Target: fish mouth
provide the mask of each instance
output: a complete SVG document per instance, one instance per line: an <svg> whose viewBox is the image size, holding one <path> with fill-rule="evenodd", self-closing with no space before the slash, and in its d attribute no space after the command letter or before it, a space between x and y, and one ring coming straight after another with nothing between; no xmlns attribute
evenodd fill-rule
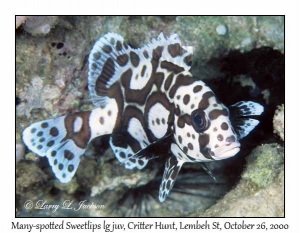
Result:
<svg viewBox="0 0 300 233"><path fill-rule="evenodd" d="M213 154L213 158L217 160L224 159L231 157L237 154L240 150L240 143L238 142L234 142L228 145L224 145L219 147L214 150L212 150Z"/></svg>

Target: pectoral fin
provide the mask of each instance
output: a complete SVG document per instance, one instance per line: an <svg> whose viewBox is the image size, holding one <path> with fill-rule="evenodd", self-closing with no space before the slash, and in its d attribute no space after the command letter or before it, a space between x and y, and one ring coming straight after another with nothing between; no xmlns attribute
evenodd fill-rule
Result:
<svg viewBox="0 0 300 233"><path fill-rule="evenodd" d="M165 167L165 169L162 181L160 186L159 193L159 201L162 202L165 200L173 186L180 170L184 162L181 160L177 160L177 158L176 157L172 155L166 162Z"/></svg>

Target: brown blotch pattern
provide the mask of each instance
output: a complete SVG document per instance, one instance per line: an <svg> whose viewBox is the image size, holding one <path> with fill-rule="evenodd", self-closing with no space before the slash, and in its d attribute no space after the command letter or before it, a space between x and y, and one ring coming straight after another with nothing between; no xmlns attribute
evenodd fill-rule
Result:
<svg viewBox="0 0 300 233"><path fill-rule="evenodd" d="M180 114L180 109L178 105L177 105L174 110L174 114L177 116L181 115Z"/></svg>
<svg viewBox="0 0 300 233"><path fill-rule="evenodd" d="M112 58L108 58L104 64L100 75L99 76L96 81L96 88L95 88L98 95L101 95L101 91L105 90L106 88L106 86L105 86L110 79L111 79L115 72L115 68L113 59Z"/></svg>
<svg viewBox="0 0 300 233"><path fill-rule="evenodd" d="M124 66L128 63L129 58L127 54L121 54L123 55L119 55L116 60L119 65L123 67Z"/></svg>
<svg viewBox="0 0 300 233"><path fill-rule="evenodd" d="M192 55L189 55L185 57L184 60L185 64L189 66L191 66L192 61L191 63L191 61Z"/></svg>
<svg viewBox="0 0 300 233"><path fill-rule="evenodd" d="M168 45L168 51L172 57L181 56L183 54L183 50L179 43L174 43L176 44L172 44Z"/></svg>
<svg viewBox="0 0 300 233"><path fill-rule="evenodd" d="M182 144L182 138L179 134L178 139L179 143Z"/></svg>
<svg viewBox="0 0 300 233"><path fill-rule="evenodd" d="M221 125L221 129L224 130L228 130L229 127L227 123L225 122L224 121Z"/></svg>
<svg viewBox="0 0 300 233"><path fill-rule="evenodd" d="M99 60L101 57L101 53L100 52L96 52L93 54L93 58L96 60Z"/></svg>
<svg viewBox="0 0 300 233"><path fill-rule="evenodd" d="M144 164L144 161L142 160L138 160L138 164L141 166L145 165Z"/></svg>
<svg viewBox="0 0 300 233"><path fill-rule="evenodd" d="M220 133L217 137L217 138L219 141L223 141L224 138L223 137Z"/></svg>
<svg viewBox="0 0 300 233"><path fill-rule="evenodd" d="M124 152L120 152L119 156L122 158L126 158L126 156Z"/></svg>
<svg viewBox="0 0 300 233"><path fill-rule="evenodd" d="M226 142L232 143L236 141L236 139L234 135L230 136L226 138Z"/></svg>
<svg viewBox="0 0 300 233"><path fill-rule="evenodd" d="M144 57L147 59L149 58L149 55L147 51L145 49L143 52Z"/></svg>
<svg viewBox="0 0 300 233"><path fill-rule="evenodd" d="M190 115L186 114L179 116L178 119L177 123L178 127L182 128L186 125L185 124L189 125L193 124L191 123L191 119Z"/></svg>
<svg viewBox="0 0 300 233"><path fill-rule="evenodd" d="M71 172L74 170L74 165L70 164L69 166L68 164L68 171Z"/></svg>
<svg viewBox="0 0 300 233"><path fill-rule="evenodd" d="M107 45L104 45L102 48L103 51L108 54L112 52L112 50L111 46Z"/></svg>
<svg viewBox="0 0 300 233"><path fill-rule="evenodd" d="M221 117L221 115L228 116L228 111L224 109L223 110L215 109L216 110L212 110L209 114L209 118L212 120L213 120L217 119L220 115Z"/></svg>
<svg viewBox="0 0 300 233"><path fill-rule="evenodd" d="M128 45L124 42L123 43L123 47L126 49L128 49Z"/></svg>
<svg viewBox="0 0 300 233"><path fill-rule="evenodd" d="M39 142L44 142L45 140L45 138L43 137L39 139Z"/></svg>
<svg viewBox="0 0 300 233"><path fill-rule="evenodd" d="M144 77L146 69L146 67L147 66L143 65L141 73L141 76Z"/></svg>
<svg viewBox="0 0 300 233"><path fill-rule="evenodd" d="M171 84L173 80L174 75L172 72L166 79L164 84L164 88L166 91L169 90Z"/></svg>
<svg viewBox="0 0 300 233"><path fill-rule="evenodd" d="M138 90L134 89L130 89L130 84L132 73L133 72L128 72L126 71L121 77L121 81L123 86L125 89L125 101L128 103L136 103L142 105L144 105L153 87L153 85L156 85L157 89L161 89L161 86L164 79L164 74L160 72L156 73L157 72L152 73L151 77L143 88Z"/></svg>
<svg viewBox="0 0 300 233"><path fill-rule="evenodd" d="M139 65L140 58L139 57L135 52L131 51L130 54L130 60L133 66L136 67Z"/></svg>
<svg viewBox="0 0 300 233"><path fill-rule="evenodd" d="M46 145L48 147L52 147L53 146L55 142L53 140L49 141Z"/></svg>
<svg viewBox="0 0 300 233"><path fill-rule="evenodd" d="M213 97L214 96L213 92L209 91L210 92L206 92L205 95L204 93L201 100L198 106L199 109L204 110L209 107L209 98Z"/></svg>
<svg viewBox="0 0 300 233"><path fill-rule="evenodd" d="M189 144L187 145L189 150L193 150L194 149L192 144L191 143L187 143Z"/></svg>
<svg viewBox="0 0 300 233"><path fill-rule="evenodd" d="M65 149L64 154L65 159L70 160L74 159L74 155L71 151L67 150L66 151Z"/></svg>
<svg viewBox="0 0 300 233"><path fill-rule="evenodd" d="M122 48L122 43L119 41L117 41L116 45L116 49L117 51L121 51L123 47Z"/></svg>
<svg viewBox="0 0 300 233"><path fill-rule="evenodd" d="M169 96L172 100L173 99L175 95L178 88L183 86L187 86L191 84L195 81L193 77L191 76L180 74L176 77L176 79L175 84L172 86L169 92Z"/></svg>
<svg viewBox="0 0 300 233"><path fill-rule="evenodd" d="M209 142L209 135L208 134L204 134L199 136L199 141L200 147L205 147Z"/></svg>
<svg viewBox="0 0 300 233"><path fill-rule="evenodd" d="M202 90L202 86L201 85L197 85L193 88L193 92L196 93Z"/></svg>
<svg viewBox="0 0 300 233"><path fill-rule="evenodd" d="M183 103L186 105L189 103L190 99L190 95L186 94L183 99Z"/></svg>
<svg viewBox="0 0 300 233"><path fill-rule="evenodd" d="M140 142L138 141L128 133L128 129L129 123L131 119L136 118L141 124L143 129L146 129L143 112L134 106L130 106L130 105L126 107L123 114L123 127L122 127L119 139L119 143L121 143L120 140L124 141L124 138L126 138L126 144L129 145L133 152L136 153L140 150L142 149ZM151 138L148 133L148 131L145 131L147 139L151 142ZM117 139L117 138L115 138L115 140L118 144ZM127 147L124 144L123 148Z"/></svg>
<svg viewBox="0 0 300 233"><path fill-rule="evenodd" d="M104 118L101 116L99 120L100 124L102 124L103 126L104 122Z"/></svg>
<svg viewBox="0 0 300 233"><path fill-rule="evenodd" d="M64 168L63 164L60 163L58 167L59 170L63 170L63 166Z"/></svg>
<svg viewBox="0 0 300 233"><path fill-rule="evenodd" d="M188 151L188 149L185 145L183 148L184 153L186 154Z"/></svg>
<svg viewBox="0 0 300 233"><path fill-rule="evenodd" d="M42 128L46 128L50 125L46 122L43 122L41 125Z"/></svg>
<svg viewBox="0 0 300 233"><path fill-rule="evenodd" d="M65 137L61 142L65 141L68 139L72 139L77 146L81 148L86 148L87 145L89 141L91 134L89 126L89 118L91 113L92 112L88 111L87 112L83 112L75 113L69 115L65 117L64 122L66 130L67 133ZM82 126L80 130L76 132L74 132L74 125L75 119L78 117L82 119Z"/></svg>
<svg viewBox="0 0 300 233"><path fill-rule="evenodd" d="M91 68L93 70L97 69L97 64L96 63L92 63Z"/></svg>
<svg viewBox="0 0 300 233"><path fill-rule="evenodd" d="M128 88L129 88L130 78L131 80L132 75L132 71L130 68L122 74L120 78L121 80L121 84L122 82L123 87Z"/></svg>
<svg viewBox="0 0 300 233"><path fill-rule="evenodd" d="M166 61L162 61L160 65L161 67L162 68L174 73L177 74L185 70L184 69L184 68L181 67L171 62Z"/></svg>

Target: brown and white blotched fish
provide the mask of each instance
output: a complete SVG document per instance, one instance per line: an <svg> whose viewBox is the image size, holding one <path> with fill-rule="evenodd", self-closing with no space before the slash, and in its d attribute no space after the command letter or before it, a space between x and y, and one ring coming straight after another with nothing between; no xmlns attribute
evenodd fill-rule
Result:
<svg viewBox="0 0 300 233"><path fill-rule="evenodd" d="M166 161L164 173L159 192L159 199L162 203L169 193L182 166L186 162L205 162L225 159L236 155L240 149L239 140L249 134L260 121L248 117L255 115L260 115L264 109L260 104L249 101L242 101L226 108L217 98L211 89L203 82L194 78L189 71L193 52L193 48L189 46L182 46L178 35L174 34L166 39L162 33L150 43L138 49L134 49L126 44L120 35L113 33L108 33L96 42L89 56L89 66L88 83L91 99L96 108L90 111L74 113L69 115L34 123L24 130L23 139L28 148L40 156L46 156L56 177L63 183L69 182L74 175L88 144L96 137L110 134L110 145L116 157L127 169L144 168L152 157L148 155L145 149L150 145L167 137L172 137L170 148L171 155ZM235 122L230 121L235 118Z"/></svg>

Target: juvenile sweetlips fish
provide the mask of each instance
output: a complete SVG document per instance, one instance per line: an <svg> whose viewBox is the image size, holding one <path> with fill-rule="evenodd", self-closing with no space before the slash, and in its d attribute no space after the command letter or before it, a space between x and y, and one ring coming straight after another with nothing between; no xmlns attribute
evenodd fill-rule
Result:
<svg viewBox="0 0 300 233"><path fill-rule="evenodd" d="M240 149L239 140L247 136L260 121L249 117L255 115L260 115L264 109L260 104L249 101L242 101L226 108L217 98L211 89L203 82L194 78L189 71L193 52L193 48L189 46L182 46L178 35L174 34L166 39L162 33L150 43L138 49L134 49L127 45L119 34L108 33L96 42L89 56L89 64L88 83L91 99L96 108L90 111L76 113L31 124L23 133L23 140L29 149L40 156L46 156L56 177L63 183L69 182L74 175L88 144L96 137L110 134L110 145L117 159L128 169L138 168L142 170L154 156L145 150L148 146L167 137L171 137L170 156L166 161L164 174L159 191L159 200L163 202L172 188L182 165L186 162L205 162L225 159L236 155Z"/></svg>

